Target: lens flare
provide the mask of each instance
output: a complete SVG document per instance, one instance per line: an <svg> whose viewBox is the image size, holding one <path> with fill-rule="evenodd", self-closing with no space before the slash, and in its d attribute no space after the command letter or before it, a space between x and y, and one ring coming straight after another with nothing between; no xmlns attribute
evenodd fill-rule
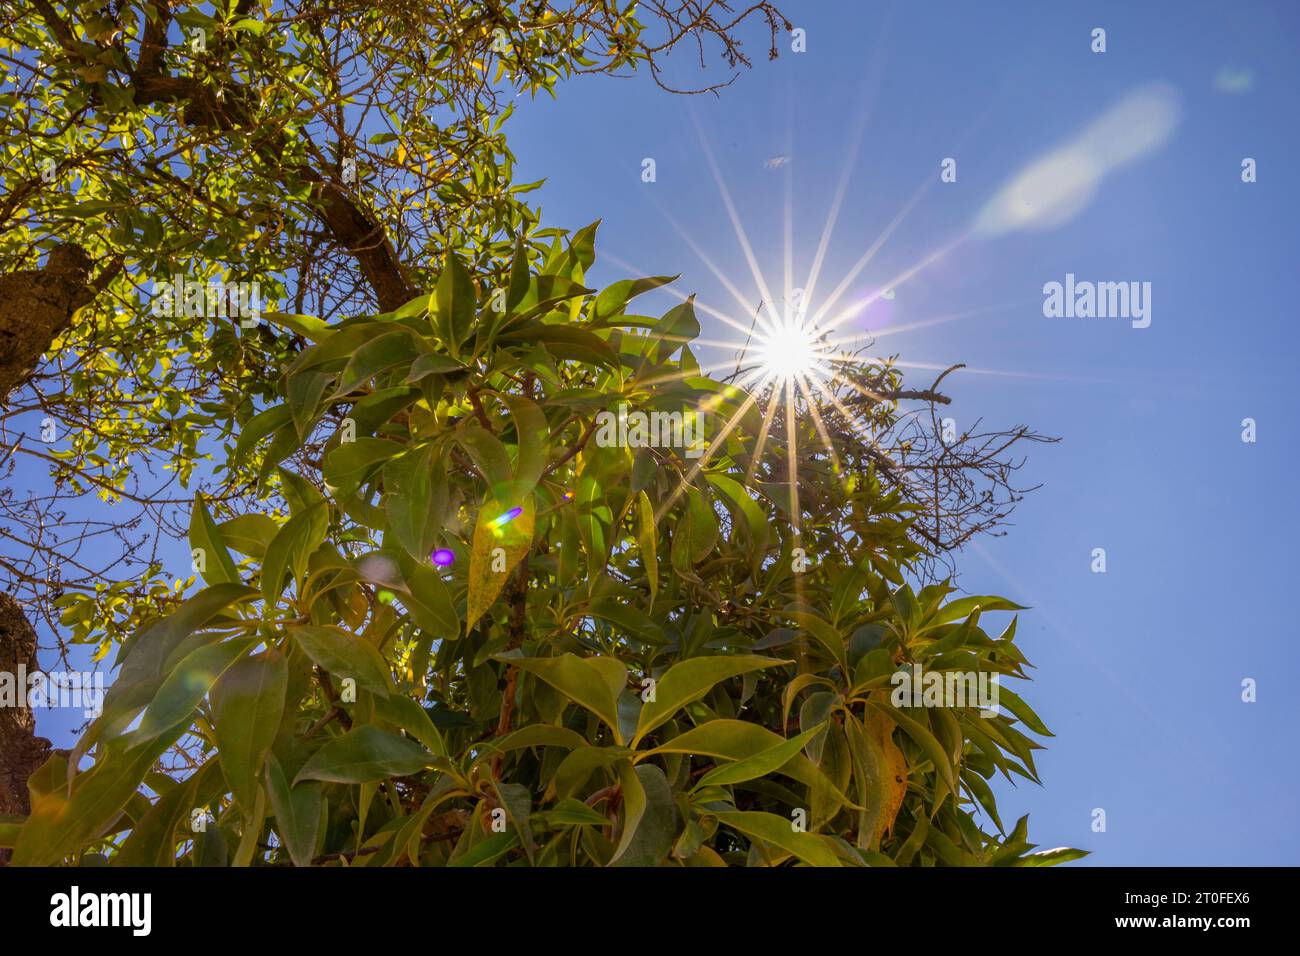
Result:
<svg viewBox="0 0 1300 956"><path fill-rule="evenodd" d="M502 533L502 528L521 514L523 510L521 507L513 507L495 519L489 522L489 526L495 535L499 537Z"/></svg>

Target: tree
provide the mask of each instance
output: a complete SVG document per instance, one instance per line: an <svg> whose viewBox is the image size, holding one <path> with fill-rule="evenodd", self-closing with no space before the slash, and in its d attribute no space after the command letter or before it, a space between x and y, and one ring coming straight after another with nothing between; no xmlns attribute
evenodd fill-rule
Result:
<svg viewBox="0 0 1300 956"><path fill-rule="evenodd" d="M10 481L0 492L0 585L42 617L52 634L73 627L75 640L98 640L101 652L177 600L155 555L159 537L182 531L189 482L209 482L217 509L245 507L257 462L213 475L204 461L224 463L240 429L269 397L280 368L305 344L299 335L248 334L187 309L154 311L155 292L178 276L199 282L258 282L262 308L331 317L399 307L427 284L450 248L483 272L505 274L518 236L548 238L525 198L539 184L516 182L505 132L514 97L550 93L567 75L647 69L665 87L667 58L685 41L692 51L716 47L728 69L727 78L699 83L704 90L726 85L749 62L739 35L748 20L766 26L772 57L778 29L790 27L768 1L732 11L722 0L656 0L636 6L606 2L351 0L328 4L242 0L78 3L26 0L0 10L0 139L5 161L0 207L0 469L24 458L49 465L51 486L34 492ZM72 534L62 520L67 501L95 495L116 506L108 519L81 522ZM46 430L58 445L41 446Z"/></svg>
<svg viewBox="0 0 1300 956"><path fill-rule="evenodd" d="M763 416L741 377L707 379L688 347L698 330L689 301L657 321L627 313L628 302L666 276L586 289L596 231L542 229L504 138L510 96L554 91L560 77L643 67L671 90L663 59L684 41L716 43L729 69L748 64L737 31L751 18L774 37L787 23L768 2L733 11L718 0L615 6L602 2L127 3L77 5L35 0L0 14L0 140L7 153L0 242L0 468L27 457L50 467L48 488L0 487L3 584L59 636L114 654L119 668L106 710L71 753L47 754L27 720L4 724L1 783L0 849L27 863L109 856L116 862L301 862L654 861L670 836L674 861L1057 862L1075 851L1029 856L1023 821L1004 834L984 780L998 770L1034 778L1030 732L1046 729L1008 690L1010 716L892 708L886 691L897 668L1020 674L1013 625L997 639L980 630L978 614L1015 608L999 598L946 600L952 585L925 579L973 534L995 530L1018 498L1009 448L1040 437L1022 428L940 442L923 417L948 400L936 389L907 390L891 362L846 363L840 403ZM635 413L707 413L707 454L602 442L596 417L623 402ZM261 324L161 300L173 280L260 285ZM154 556L159 538L188 532L205 589L173 581ZM3 603L0 664L32 661L34 633L15 602ZM67 500L96 495L115 507L69 536L50 536ZM60 440L46 449L24 427L36 415ZM970 798L992 816L998 835L977 830ZM185 822L205 806L214 820L198 833Z"/></svg>
<svg viewBox="0 0 1300 956"><path fill-rule="evenodd" d="M765 396L702 374L689 346L700 331L690 299L656 320L630 312L634 298L668 278L627 279L598 292L583 285L594 259L595 225L550 245L535 268L521 239L504 282L449 255L431 290L388 312L328 322L285 313L268 318L310 342L273 386L277 398L241 428L235 460L261 449L258 481L278 480L292 512L284 522L255 511L217 522L201 495L194 501L189 540L207 586L123 645L106 707L68 758L54 756L32 780L32 815L11 831L16 863L45 864L104 855L119 863L269 864L456 865L983 864L1040 865L1078 858L1079 850L1032 851L1024 819L1004 829L987 782L998 771L1036 781L1031 734L1048 733L1030 707L1003 685L996 716L973 705L898 706L895 673L1024 675L1013 620L995 637L982 628L990 615L1020 608L997 596L950 598L947 582L915 590L903 578L923 553L909 534L916 506L882 487L863 436L835 450L818 443L815 414L760 413ZM639 413L683 416L704 411L701 438L669 430L651 444L635 432ZM848 363L838 390L857 395L891 377L888 366ZM896 400L879 397L865 411L882 436L900 422ZM170 779L148 776L152 802L138 788L166 752L180 758ZM307 447L321 466L301 473L282 465ZM94 764L63 787L66 771L94 747ZM197 835L186 824L196 807L212 818Z"/></svg>
<svg viewBox="0 0 1300 956"><path fill-rule="evenodd" d="M27 660L28 615L66 656L69 642L95 644L98 658L183 598L157 557L160 541L183 533L193 484L204 487L217 514L235 514L256 504L257 457L229 458L240 430L273 395L272 383L305 343L295 332L277 336L265 325L244 331L188 309L153 310L154 294L175 276L199 282L257 282L262 306L331 317L406 303L452 248L488 272L508 269L516 238L546 239L525 199L536 184L515 182L504 130L514 96L551 93L566 75L647 69L665 86L664 61L685 40L701 51L715 43L731 76L748 62L738 31L750 19L767 25L772 56L783 19L767 1L733 12L720 0L665 0L620 7L601 0L443 3L358 0L329 4L241 0L78 3L25 0L0 8L0 537L0 591L13 595L14 628L0 632L0 661ZM0 776L26 779L38 741L0 750ZM16 467L24 460L48 468L49 481L34 487ZM108 505L90 519L69 515L88 498Z"/></svg>

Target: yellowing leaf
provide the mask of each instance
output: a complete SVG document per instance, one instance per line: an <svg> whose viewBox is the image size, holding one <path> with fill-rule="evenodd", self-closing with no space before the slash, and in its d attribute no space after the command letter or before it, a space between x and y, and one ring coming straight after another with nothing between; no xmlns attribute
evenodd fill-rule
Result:
<svg viewBox="0 0 1300 956"><path fill-rule="evenodd" d="M510 573L531 547L535 521L535 507L531 494L518 505L502 504L489 497L479 511L473 537L468 576L468 590L466 620L466 634L470 632L475 624L497 599ZM518 508L520 513L510 518L512 508Z"/></svg>
<svg viewBox="0 0 1300 956"><path fill-rule="evenodd" d="M638 542L651 593L651 601L657 596L658 582L657 534L654 518L654 510L644 489L638 496L638 528L637 532Z"/></svg>
<svg viewBox="0 0 1300 956"><path fill-rule="evenodd" d="M908 784L908 769L905 757L892 738L893 724L881 713L868 713L866 723L868 733L874 731L878 736L885 760L884 765L885 772L883 809L878 836L892 829L906 792Z"/></svg>
<svg viewBox="0 0 1300 956"><path fill-rule="evenodd" d="M850 713L845 715L844 729L849 743L860 802L864 805L858 817L858 847L875 851L885 833L891 831L906 793L908 768L904 756L892 739L893 722L884 714L868 706L863 721Z"/></svg>

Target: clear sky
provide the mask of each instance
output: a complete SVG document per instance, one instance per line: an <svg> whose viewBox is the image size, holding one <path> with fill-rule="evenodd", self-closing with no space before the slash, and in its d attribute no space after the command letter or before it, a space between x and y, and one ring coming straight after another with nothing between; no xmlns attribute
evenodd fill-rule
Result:
<svg viewBox="0 0 1300 956"><path fill-rule="evenodd" d="M878 352L899 354L917 386L954 362L971 366L945 380L959 430L981 417L994 428L1024 423L1063 441L1034 448L1021 477L1042 487L1022 504L1006 536L968 549L957 558L964 591L1003 594L1025 605L1019 642L1036 667L1034 684L1018 687L1057 735L1037 761L1045 785L1000 788L1003 820L1030 812L1030 836L1042 846L1077 845L1094 851L1090 864L1300 864L1300 827L1295 818L1298 653L1288 585L1300 524L1294 500L1297 432L1293 386L1295 253L1300 186L1285 164L1300 155L1294 101L1300 85L1300 8L1290 2L1185 3L881 2L785 0L780 6L806 34L807 49L767 63L761 35L749 42L755 65L719 96L671 97L647 79L580 78L562 84L557 101L521 99L509 129L522 180L543 178L544 225L576 228L600 217L596 285L633 274L683 274L677 288L730 315L744 314L701 254L754 304L760 296L717 183L724 183L767 286L784 290L786 193L791 196L793 286L804 287L842 181L842 198L810 305L815 311L906 209L876 254L846 286L839 308L894 285L894 299L877 301L842 327L862 332L919 324L878 338ZM1070 274L1080 281L1150 283L1150 327L1136 329L1127 318L1046 318L1043 287ZM40 730L66 744L69 714L42 712ZM735 333L704 315L705 337L735 338ZM903 282L894 279L949 245L951 249ZM1242 679L1258 681L1258 702L1242 703ZM1258 182L1241 181L1243 158L1256 159ZM956 159L956 182L940 182L940 162ZM1242 418L1257 421L1257 442L1242 442ZM1094 548L1106 549L1106 574L1092 572ZM1091 52L1096 27L1106 29L1106 53ZM656 182L642 182L643 159L655 159ZM188 574L187 552L176 548L174 573ZM1093 832L1094 808L1106 811L1106 832Z"/></svg>
<svg viewBox="0 0 1300 956"><path fill-rule="evenodd" d="M700 251L752 302L760 297L695 126L702 130L769 289L779 296L784 284L786 174L793 202L793 285L804 286L846 165L850 175L810 308L832 292L925 183L929 186L844 294L841 305L868 297L963 234L1008 181L1054 150L1078 144L1116 165L1058 198L1051 188L1072 173L1070 163L1043 166L1044 190L1065 222L961 243L843 327L863 331L976 313L878 338L879 349L917 364L956 364L1009 374L956 373L945 381L959 429L979 416L995 427L1024 423L1063 441L1034 448L1023 477L1044 486L1023 503L1007 536L967 550L957 559L965 591L1004 594L1028 606L1019 628L1036 680L1022 690L1056 734L1038 761L1044 786L1002 787L1003 820L1030 812L1030 836L1043 846L1084 846L1098 865L1300 864L1300 828L1295 816L1298 663L1290 586L1300 525L1296 493L1295 263L1300 187L1286 164L1299 155L1295 102L1300 83L1300 8L1293 3L793 2L780 5L806 36L807 49L768 63L755 36L755 66L719 96L669 97L646 80L576 79L552 103L520 101L512 139L524 177L548 179L541 196L547 224L577 227L601 217L597 283L631 274L682 273L679 288L738 318L741 308L701 258ZM1044 285L1072 274L1081 281L1151 282L1149 328L1124 319L1044 317ZM737 338L729 328L704 315L705 337ZM957 159L957 182L940 183L940 162ZM1258 681L1258 702L1241 702L1245 677ZM1257 160L1257 182L1241 182L1243 158ZM1092 573L1093 548L1106 549L1106 573ZM1257 442L1241 441L1244 417L1256 419ZM1095 27L1106 29L1106 53L1091 52ZM644 158L656 159L656 182L641 181ZM1106 832L1093 832L1093 808L1106 810ZM913 368L909 380L927 385L934 372Z"/></svg>

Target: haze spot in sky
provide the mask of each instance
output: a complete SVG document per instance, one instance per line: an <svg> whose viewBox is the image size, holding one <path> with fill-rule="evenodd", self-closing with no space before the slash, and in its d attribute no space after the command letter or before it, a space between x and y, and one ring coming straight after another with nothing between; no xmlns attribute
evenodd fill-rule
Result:
<svg viewBox="0 0 1300 956"><path fill-rule="evenodd" d="M1243 94L1250 91L1254 85L1254 73L1248 68L1238 68L1223 66L1216 73L1214 79L1214 87L1218 92L1235 95Z"/></svg>
<svg viewBox="0 0 1300 956"><path fill-rule="evenodd" d="M1070 221L1089 204L1107 174L1150 153L1169 140L1180 119L1179 95L1167 84L1152 84L1135 90L1085 127L1074 139L1032 161L1006 183L981 209L972 227L975 234L988 239L1019 230L1038 231L1056 228Z"/></svg>

